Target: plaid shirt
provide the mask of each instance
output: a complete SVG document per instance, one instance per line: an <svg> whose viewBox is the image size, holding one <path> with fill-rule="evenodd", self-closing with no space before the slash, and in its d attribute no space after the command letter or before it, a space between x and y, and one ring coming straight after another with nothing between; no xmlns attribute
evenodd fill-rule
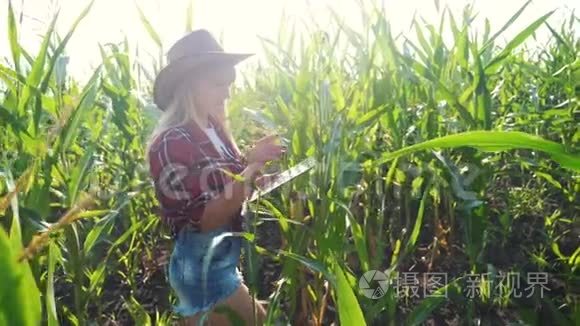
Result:
<svg viewBox="0 0 580 326"><path fill-rule="evenodd" d="M233 180L224 170L234 174L240 174L246 166L242 156L228 138L220 124L210 117L210 126L214 127L217 134L226 146L226 153L222 155L217 150L205 132L194 123L185 126L171 128L165 131L154 140L149 153L150 172L154 182L156 194L161 206L161 218L171 229L175 237L183 227L188 226L195 232L200 232L200 220L202 216L207 202L218 196L226 184ZM232 226L234 231L242 231L241 206L233 220Z"/></svg>

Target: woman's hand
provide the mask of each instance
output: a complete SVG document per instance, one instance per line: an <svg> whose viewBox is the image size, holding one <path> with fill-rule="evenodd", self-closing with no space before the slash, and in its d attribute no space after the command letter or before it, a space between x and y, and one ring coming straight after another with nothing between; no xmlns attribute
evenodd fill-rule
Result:
<svg viewBox="0 0 580 326"><path fill-rule="evenodd" d="M264 165L266 162L279 159L286 150L285 146L282 146L279 136L275 135L269 135L258 140L254 145L248 152L246 156L247 162L249 165L254 163Z"/></svg>

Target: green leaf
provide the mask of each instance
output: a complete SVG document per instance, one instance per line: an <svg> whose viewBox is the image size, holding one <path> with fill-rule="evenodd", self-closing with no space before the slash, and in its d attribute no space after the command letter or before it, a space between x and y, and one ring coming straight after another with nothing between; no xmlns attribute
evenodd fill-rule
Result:
<svg viewBox="0 0 580 326"><path fill-rule="evenodd" d="M545 179L548 183L552 184L553 186L559 189L562 189L562 185L549 174L537 171L534 174L538 177Z"/></svg>
<svg viewBox="0 0 580 326"><path fill-rule="evenodd" d="M501 52L486 65L485 70L486 74L490 74L496 71L504 60L508 57L515 48L521 44L531 35L535 32L537 28L545 22L555 11L552 11L539 18L522 31L507 44Z"/></svg>
<svg viewBox="0 0 580 326"><path fill-rule="evenodd" d="M551 246L552 250L557 257L564 261L568 260L567 259L567 257L563 255L561 251L560 250L559 246L557 242L552 242Z"/></svg>
<svg viewBox="0 0 580 326"><path fill-rule="evenodd" d="M84 153L82 158L76 166L72 169L70 181L68 186L69 194L68 199L71 206L77 201L77 197L81 190L85 188L85 183L91 172L94 162L96 158L94 154L100 141L105 138L111 116L111 111L107 111L103 123L103 125L96 139L92 141Z"/></svg>
<svg viewBox="0 0 580 326"><path fill-rule="evenodd" d="M19 114L25 114L24 109L29 103L30 97L33 90L38 88L40 84L44 69L46 60L48 56L48 49L50 42L56 23L58 17L58 13L54 15L54 16L44 37L38 53L26 81L26 86L23 91L19 103L18 110ZM35 134L38 132L39 127L39 121L41 106L37 105L34 114L32 122L33 129Z"/></svg>
<svg viewBox="0 0 580 326"><path fill-rule="evenodd" d="M338 312L341 325L367 325L363 315L358 301L355 296L351 287L342 269L336 261L334 264L334 274L336 278L336 293L338 308Z"/></svg>
<svg viewBox="0 0 580 326"><path fill-rule="evenodd" d="M568 263L569 265L578 267L579 265L580 267L580 247L578 247L570 257L569 256Z"/></svg>
<svg viewBox="0 0 580 326"><path fill-rule="evenodd" d="M282 234L287 234L289 230L289 223L293 223L291 222L293 221L287 218L282 213L277 207L267 200L262 200L262 204L263 204L273 213L276 218L276 220L279 224L282 232L284 233Z"/></svg>
<svg viewBox="0 0 580 326"><path fill-rule="evenodd" d="M369 258L365 234L361 226L357 221L348 207L344 204L335 200L333 202L345 210L349 221L350 227L355 244L355 247L357 251L358 257L360 261L362 269L366 271L369 269Z"/></svg>
<svg viewBox="0 0 580 326"><path fill-rule="evenodd" d="M525 9L531 2L531 0L528 0L504 25L493 36L486 41L478 53L482 56L483 52L487 50L487 48L491 46L497 37L513 24L513 23L522 13Z"/></svg>
<svg viewBox="0 0 580 326"><path fill-rule="evenodd" d="M21 54L20 46L18 43L18 29L17 29L15 17L11 0L8 0L8 37L15 69L17 74L21 74L20 65L20 52Z"/></svg>
<svg viewBox="0 0 580 326"><path fill-rule="evenodd" d="M405 325L420 325L431 315L434 310L445 302L449 301L448 294L457 292L458 288L458 280L456 279L450 283L440 288L435 291L429 296L423 299L413 310L410 314Z"/></svg>
<svg viewBox="0 0 580 326"><path fill-rule="evenodd" d="M94 154L96 147L96 143L93 143L85 152L82 157L77 166L74 167L70 173L70 181L68 185L69 195L67 196L68 204L70 207L77 201L77 197L81 191L84 187L86 179L91 172L90 170L93 165L95 158Z"/></svg>
<svg viewBox="0 0 580 326"><path fill-rule="evenodd" d="M123 208L129 204L134 197L135 193L131 195L117 196L118 200L118 204L110 211L108 215L104 217L98 222L96 224L87 235L84 242L83 247L84 255L87 256L90 252L96 243L101 239L104 230L107 234L111 231L115 224L116 218L121 212ZM94 211L100 214L104 211ZM117 240L116 245L121 243ZM134 228L132 227L128 232ZM122 199L118 198L122 196Z"/></svg>
<svg viewBox="0 0 580 326"><path fill-rule="evenodd" d="M378 120L376 119L383 114L388 111L393 111L386 105L382 105L370 111L369 111L365 114L361 116L360 116L356 119L355 123L357 127L363 129L364 127L368 127L368 125Z"/></svg>
<svg viewBox="0 0 580 326"><path fill-rule="evenodd" d="M331 285L336 286L337 282L335 275L329 270L327 268L323 263L318 260L312 259L290 252L283 250L278 250L278 253L286 257L290 258L299 262L313 271L319 272L324 275L326 279Z"/></svg>
<svg viewBox="0 0 580 326"><path fill-rule="evenodd" d="M139 15L140 19L143 25L151 38L159 48L162 48L162 42L160 37L155 30L150 22L137 3L134 4L136 5Z"/></svg>
<svg viewBox="0 0 580 326"><path fill-rule="evenodd" d="M0 267L0 281L0 321L8 325L36 326L41 324L41 312L40 293L37 287L29 265L27 261L17 262L19 252L12 246L11 242L3 228L0 227Z"/></svg>
<svg viewBox="0 0 580 326"><path fill-rule="evenodd" d="M26 129L26 128L17 117L15 114L14 114L9 110L1 105L0 106L0 119L5 123L17 133L21 132L29 136L31 136L30 135Z"/></svg>
<svg viewBox="0 0 580 326"><path fill-rule="evenodd" d="M76 19L72 25L69 29L66 35L58 45L54 51L50 60L47 67L46 72L39 88L41 93L45 93L47 89L52 76L52 74L57 62L61 58L61 54L64 53L65 48L77 27L80 23L88 14L95 0L91 0L91 2L85 7L81 13Z"/></svg>
<svg viewBox="0 0 580 326"><path fill-rule="evenodd" d="M421 230L423 225L422 223L424 215L425 209L425 204L428 197L430 185L429 183L425 188L423 194L418 210L417 215L413 229L405 247L405 252L410 252L415 246L418 240L419 236Z"/></svg>
<svg viewBox="0 0 580 326"><path fill-rule="evenodd" d="M188 33L192 31L193 29L193 0L188 1L188 5L186 11L186 25L185 32Z"/></svg>
<svg viewBox="0 0 580 326"><path fill-rule="evenodd" d="M125 302L127 308L136 325L148 326L152 325L151 319L145 308L132 296L131 296L129 300Z"/></svg>
<svg viewBox="0 0 580 326"><path fill-rule="evenodd" d="M398 157L422 150L440 148L451 148L467 146L474 147L486 151L501 151L515 149L527 149L541 151L548 154L563 167L576 171L580 171L580 155L567 153L563 145L550 141L544 139L540 137L521 132L513 131L473 131L450 135L441 137L403 148L394 152L386 153L376 162L380 164Z"/></svg>
<svg viewBox="0 0 580 326"><path fill-rule="evenodd" d="M98 80L101 69L97 69L83 90L82 97L80 101L64 127L59 137L61 142L58 151L66 151L71 145L80 131L85 114L94 107L98 90L100 84Z"/></svg>
<svg viewBox="0 0 580 326"><path fill-rule="evenodd" d="M546 22L546 26L550 31L551 33L562 46L566 47L566 50L569 51L574 51L574 46L573 46L563 37L558 33Z"/></svg>
<svg viewBox="0 0 580 326"><path fill-rule="evenodd" d="M416 19L414 17L413 21L413 25L414 25L419 43L423 49L423 50L427 57L432 57L433 55L433 50L431 44L427 41L421 28L418 24Z"/></svg>
<svg viewBox="0 0 580 326"><path fill-rule="evenodd" d="M465 69L469 69L469 50L468 43L469 45L468 29L466 26L460 34L459 34L457 39L455 56L458 63Z"/></svg>
<svg viewBox="0 0 580 326"><path fill-rule="evenodd" d="M489 91L487 87L487 77L483 68L480 56L477 54L477 50L474 43L472 50L475 61L477 71L476 72L476 77L474 81L476 101L475 102L476 105L475 114L477 120L483 122L482 127L486 130L491 129L491 96Z"/></svg>
<svg viewBox="0 0 580 326"><path fill-rule="evenodd" d="M56 308L54 288L54 274L56 263L61 258L57 244L51 242L49 246L48 271L46 283L46 308L48 321L48 326L55 326L59 325L57 312Z"/></svg>
<svg viewBox="0 0 580 326"><path fill-rule="evenodd" d="M13 250L17 251L22 249L22 236L20 216L19 211L18 194L18 190L16 190L16 186L10 169L5 169L5 176L7 189L9 193L15 192L15 195L10 199L10 203L12 211L12 220L10 228L10 242L11 240Z"/></svg>
<svg viewBox="0 0 580 326"><path fill-rule="evenodd" d="M91 228L85 239L83 246L84 255L87 256L90 252L99 239L100 239L103 232L109 233L112 229L114 225L116 214L111 214L104 218Z"/></svg>
<svg viewBox="0 0 580 326"><path fill-rule="evenodd" d="M465 201L476 201L478 198L476 192L470 191L465 189L466 181L459 168L450 160L444 156L439 152L433 150L433 155L447 168L451 179L447 181L451 186L455 195L459 198Z"/></svg>
<svg viewBox="0 0 580 326"><path fill-rule="evenodd" d="M455 108L463 119L472 127L476 127L477 123L472 116L468 111L458 100L451 90L446 87L444 82L437 77L432 70L423 65L412 58L406 56L405 59L408 63L415 71L419 75L429 80L433 83L435 87L442 95L446 101Z"/></svg>
<svg viewBox="0 0 580 326"><path fill-rule="evenodd" d="M146 225L152 222L145 219L135 223L120 236L110 245L107 251L107 256L109 256L122 244L131 236L138 231L146 228ZM130 200L138 193L130 193L125 200Z"/></svg>
<svg viewBox="0 0 580 326"><path fill-rule="evenodd" d="M88 272L89 284L88 294L89 293L101 292L100 291L101 289L106 276L107 276L106 272L108 265L105 260L105 262L100 263L97 269L91 272Z"/></svg>

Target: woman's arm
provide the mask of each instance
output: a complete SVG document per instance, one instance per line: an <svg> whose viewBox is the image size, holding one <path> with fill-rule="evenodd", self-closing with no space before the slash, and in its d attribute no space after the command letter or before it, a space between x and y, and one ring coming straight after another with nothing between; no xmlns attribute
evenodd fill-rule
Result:
<svg viewBox="0 0 580 326"><path fill-rule="evenodd" d="M209 231L231 223L235 214L240 208L244 201L252 195L252 180L254 180L263 164L257 163L251 163L241 173L242 180L239 181L235 180L227 184L224 188L221 194L206 203L203 213L200 219L200 226L201 232Z"/></svg>
<svg viewBox="0 0 580 326"><path fill-rule="evenodd" d="M263 187L272 177L263 178L260 169L264 166L265 162L277 159L285 150L284 146L278 145L279 141L279 136L275 135L270 135L259 140L248 153L246 163L247 167L241 174L244 181L232 181L225 186L221 194L207 202L199 222L201 232L205 232L226 225L230 224L232 219L240 208L244 201L252 195L252 185L255 181L259 181L259 186Z"/></svg>
<svg viewBox="0 0 580 326"><path fill-rule="evenodd" d="M245 199L252 195L251 182L247 180L254 180L265 163L278 158L281 154L281 147L267 142L262 142L253 149L246 168L241 174L242 178L248 181L233 181L224 185L221 193L216 194L211 181L222 180L225 176L221 171L205 161L211 161L200 148L199 144L192 142L186 131L178 128L172 128L159 136L151 147L148 155L151 175L155 184L156 195L161 207L161 217L171 228L175 232L186 226L190 227L193 232L202 232L226 225L232 221ZM205 162L206 168L202 168L200 162Z"/></svg>

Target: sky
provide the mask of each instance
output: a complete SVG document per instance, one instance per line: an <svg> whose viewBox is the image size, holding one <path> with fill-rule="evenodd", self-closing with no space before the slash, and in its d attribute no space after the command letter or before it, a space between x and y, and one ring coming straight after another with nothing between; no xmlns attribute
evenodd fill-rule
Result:
<svg viewBox="0 0 580 326"><path fill-rule="evenodd" d="M360 0L193 0L193 29L206 28L217 37L223 37L223 45L226 51L258 53L258 55L247 61L259 60L261 51L259 36L275 39L281 22L295 22L298 28L313 18L322 26L328 24L331 8L349 25L356 29L361 23ZM86 77L100 61L98 43L119 42L126 36L130 41L138 43L142 49L156 50L139 18L136 3L142 9L161 38L166 51L174 41L184 35L187 8L190 0L96 0L90 13L82 22L67 47L67 53L70 57L69 72L80 78ZM18 17L23 12L19 35L20 44L33 54L55 11L60 8L57 29L62 36L90 0L11 0ZM478 17L490 19L492 33L503 25L525 2L524 0L439 0L440 7L447 5L460 17L460 12L466 4L474 2ZM393 29L398 32L407 32L414 13L432 22L437 22L439 16L433 0L382 0ZM558 9L549 21L558 27L564 16L568 16L571 10L578 10L580 1L568 0L534 0L514 25L503 36L509 38L539 17L553 9ZM7 16L8 0L0 0L0 57L7 57L9 53L7 30Z"/></svg>

